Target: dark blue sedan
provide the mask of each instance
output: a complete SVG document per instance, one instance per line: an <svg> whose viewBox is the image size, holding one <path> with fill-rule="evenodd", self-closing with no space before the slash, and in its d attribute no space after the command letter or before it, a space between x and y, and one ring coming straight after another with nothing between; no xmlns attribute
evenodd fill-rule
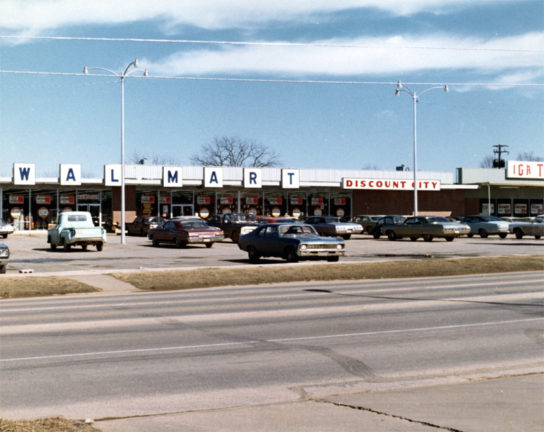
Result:
<svg viewBox="0 0 544 432"><path fill-rule="evenodd" d="M313 226L297 223L276 223L262 225L250 233L240 237L238 245L241 250L247 251L250 262L255 263L262 257L279 257L285 259L289 262L295 262L300 259L311 258L325 258L329 261L338 261L340 256L344 256L345 250L345 243L341 238L321 237Z"/></svg>

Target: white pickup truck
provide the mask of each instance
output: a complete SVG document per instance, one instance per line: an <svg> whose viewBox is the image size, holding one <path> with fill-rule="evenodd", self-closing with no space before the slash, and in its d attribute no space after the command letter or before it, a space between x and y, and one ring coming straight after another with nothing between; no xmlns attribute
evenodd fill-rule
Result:
<svg viewBox="0 0 544 432"><path fill-rule="evenodd" d="M47 241L50 245L51 250L55 250L58 246L62 246L67 252L73 246L80 245L84 251L89 245L95 245L98 252L102 251L104 243L106 243L106 232L104 228L95 226L93 223L91 214L88 212L81 212L67 211L59 214L57 224L54 228L49 228Z"/></svg>

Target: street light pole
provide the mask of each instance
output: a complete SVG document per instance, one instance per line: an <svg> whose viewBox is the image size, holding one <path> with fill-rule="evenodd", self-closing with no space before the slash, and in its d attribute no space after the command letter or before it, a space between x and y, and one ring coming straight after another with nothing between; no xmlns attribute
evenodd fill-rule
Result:
<svg viewBox="0 0 544 432"><path fill-rule="evenodd" d="M128 64L123 73L120 74L106 68L94 67L89 67L85 66L83 70L83 75L88 75L88 70L99 70L104 71L120 79L121 87L121 244L126 244L125 231L126 227L125 216L126 212L125 197L125 119L124 110L125 112L124 103L124 78L129 75L129 72L132 66L134 69L138 68L138 61L136 58L134 61ZM148 77L148 71L144 69L144 76Z"/></svg>
<svg viewBox="0 0 544 432"><path fill-rule="evenodd" d="M417 170L417 105L420 96L429 91L436 89L442 89L445 93L449 90L447 85L430 87L422 92L418 96L417 92L398 81L394 96L398 96L402 92L407 93L412 98L413 104L413 172L414 194L414 216L418 216L418 193Z"/></svg>

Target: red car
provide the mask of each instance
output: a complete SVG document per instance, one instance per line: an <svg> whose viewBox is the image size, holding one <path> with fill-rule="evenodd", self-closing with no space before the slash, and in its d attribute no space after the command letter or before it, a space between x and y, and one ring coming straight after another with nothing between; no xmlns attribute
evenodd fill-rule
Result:
<svg viewBox="0 0 544 432"><path fill-rule="evenodd" d="M156 229L150 230L149 235L152 240L152 246L158 246L162 243L172 243L179 247L184 247L190 244L205 244L207 248L211 248L215 242L224 240L224 232L219 228L209 226L204 220L177 220L169 220Z"/></svg>

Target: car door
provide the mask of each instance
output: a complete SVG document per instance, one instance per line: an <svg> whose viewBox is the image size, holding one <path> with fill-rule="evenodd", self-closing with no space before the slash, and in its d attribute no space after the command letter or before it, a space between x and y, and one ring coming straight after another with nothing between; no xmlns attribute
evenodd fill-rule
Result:
<svg viewBox="0 0 544 432"><path fill-rule="evenodd" d="M279 238L278 229L278 225L270 225L261 230L263 235L262 238L262 244L261 249L263 250L263 254L271 256L282 256L282 245Z"/></svg>

